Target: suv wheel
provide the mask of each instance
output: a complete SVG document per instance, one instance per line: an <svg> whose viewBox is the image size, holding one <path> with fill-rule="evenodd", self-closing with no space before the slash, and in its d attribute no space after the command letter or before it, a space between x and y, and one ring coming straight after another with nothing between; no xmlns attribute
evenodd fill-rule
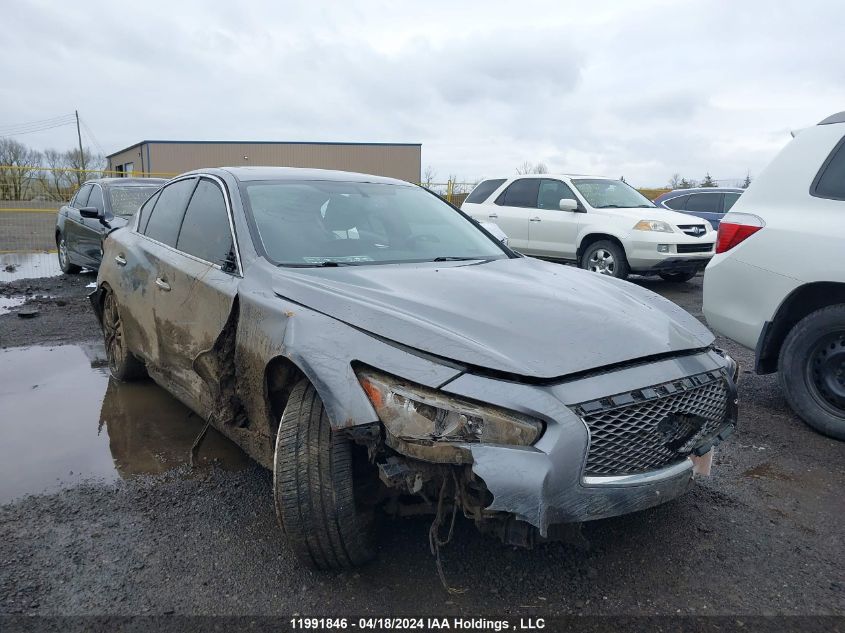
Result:
<svg viewBox="0 0 845 633"><path fill-rule="evenodd" d="M60 233L57 237L57 247L59 264L62 271L67 274L76 274L80 272L81 267L70 262L67 243L64 235Z"/></svg>
<svg viewBox="0 0 845 633"><path fill-rule="evenodd" d="M658 275L664 280L670 282L677 283L681 283L686 282L690 280L695 277L697 273L695 270L691 272L663 272Z"/></svg>
<svg viewBox="0 0 845 633"><path fill-rule="evenodd" d="M606 240L602 240L592 244L586 249L581 258L580 267L584 269L621 279L626 279L630 270L623 248L616 243Z"/></svg>
<svg viewBox="0 0 845 633"><path fill-rule="evenodd" d="M780 382L787 399L794 411L808 424L821 433L845 441L845 305L835 305L815 311L795 325L786 338L779 357Z"/></svg>
<svg viewBox="0 0 845 633"><path fill-rule="evenodd" d="M102 326L104 337L105 348L111 375L116 379L122 381L129 381L143 376L145 371L142 363L131 353L126 344L123 322L122 322L116 298L111 290L107 288L103 302Z"/></svg>
<svg viewBox="0 0 845 633"><path fill-rule="evenodd" d="M375 554L374 540L375 528L373 511L356 502L354 485L352 443L343 435L333 432L320 397L309 380L302 380L293 389L282 416L276 442L273 479L275 504L279 521L295 554L308 566L318 569L337 569L358 566L372 559Z"/></svg>

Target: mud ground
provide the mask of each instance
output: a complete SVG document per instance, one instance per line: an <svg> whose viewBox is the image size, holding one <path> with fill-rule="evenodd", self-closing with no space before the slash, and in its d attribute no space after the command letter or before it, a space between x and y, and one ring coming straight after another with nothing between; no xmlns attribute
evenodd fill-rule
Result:
<svg viewBox="0 0 845 633"><path fill-rule="evenodd" d="M390 520L383 524L379 560L363 569L339 573L313 573L302 569L288 550L275 520L269 474L254 464L232 471L204 466L193 469L184 464L157 475L124 474L111 480L78 483L49 494L35 493L0 506L0 614L219 614L394 615L399 614L548 616L556 614L796 614L845 614L845 445L813 433L787 407L774 376L751 375L752 354L727 341L719 341L743 364L740 425L735 437L717 451L713 475L677 501L634 515L584 524L582 542L547 544L525 552L478 535L471 524L460 520L453 542L442 552L448 582L466 591L452 596L441 587L428 546L427 519ZM0 317L0 348L95 342L99 331L85 299L91 275L0 283L0 298L37 295L38 317L24 320L12 311ZM636 281L670 298L701 318L701 277L688 284ZM2 386L16 370L0 359L0 398L9 398ZM0 421L0 435L6 425L30 423L25 417ZM62 402L55 402L55 416L62 416ZM129 442L124 452L145 449Z"/></svg>

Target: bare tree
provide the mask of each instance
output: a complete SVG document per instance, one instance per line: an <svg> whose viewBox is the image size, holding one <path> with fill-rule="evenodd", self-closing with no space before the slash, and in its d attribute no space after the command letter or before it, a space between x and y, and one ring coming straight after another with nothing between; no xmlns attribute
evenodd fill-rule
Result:
<svg viewBox="0 0 845 633"><path fill-rule="evenodd" d="M423 175L422 182L422 186L430 190L436 178L437 174L433 167L430 165L425 168Z"/></svg>
<svg viewBox="0 0 845 633"><path fill-rule="evenodd" d="M516 172L518 175L535 174L544 174L549 173L548 167L542 161L534 164L529 161L526 161L516 168Z"/></svg>
<svg viewBox="0 0 845 633"><path fill-rule="evenodd" d="M3 137L0 141L0 196L12 200L22 200L30 187L30 183L37 175L38 171L37 167L41 158L40 153L13 139Z"/></svg>
<svg viewBox="0 0 845 633"><path fill-rule="evenodd" d="M681 188L681 177L679 173L674 173L671 177L668 184L669 188L674 190Z"/></svg>
<svg viewBox="0 0 845 633"><path fill-rule="evenodd" d="M90 149L84 147L82 156L78 148L70 150L65 153L65 159L67 166L72 172L72 176L74 183L77 187L81 186L87 179L101 177L102 173L106 168L106 159L101 155L91 153Z"/></svg>

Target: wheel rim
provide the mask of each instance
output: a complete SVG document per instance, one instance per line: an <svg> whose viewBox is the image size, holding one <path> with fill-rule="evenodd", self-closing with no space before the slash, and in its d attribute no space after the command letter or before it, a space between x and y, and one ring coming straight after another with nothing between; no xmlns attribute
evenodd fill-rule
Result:
<svg viewBox="0 0 845 633"><path fill-rule="evenodd" d="M807 381L811 388L811 392L817 400L836 415L841 417L845 416L845 330L827 334L820 339L812 349L807 366Z"/></svg>
<svg viewBox="0 0 845 633"><path fill-rule="evenodd" d="M59 241L58 252L60 263L63 268L67 266L68 260L67 246L65 238L61 237Z"/></svg>
<svg viewBox="0 0 845 633"><path fill-rule="evenodd" d="M612 276L615 274L616 264L613 254L606 249L600 248L592 252L587 263L587 269L593 272Z"/></svg>
<svg viewBox="0 0 845 633"><path fill-rule="evenodd" d="M113 295L110 292L105 299L103 309L103 323L104 339L109 366L113 372L117 372L119 360L123 358L123 343L122 324Z"/></svg>

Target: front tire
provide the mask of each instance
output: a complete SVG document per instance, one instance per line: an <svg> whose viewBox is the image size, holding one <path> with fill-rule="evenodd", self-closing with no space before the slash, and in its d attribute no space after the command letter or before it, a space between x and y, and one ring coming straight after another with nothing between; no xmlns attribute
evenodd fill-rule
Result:
<svg viewBox="0 0 845 633"><path fill-rule="evenodd" d="M351 441L332 430L321 399L309 381L303 379L293 389L284 410L277 435L273 476L275 505L279 522L295 554L307 566L321 570L350 568L364 564L375 557L375 530L373 513L357 506L353 486L353 455Z"/></svg>
<svg viewBox="0 0 845 633"><path fill-rule="evenodd" d="M70 262L68 247L64 234L59 233L56 240L58 253L58 258L61 270L66 274L77 274L81 271L81 267Z"/></svg>
<svg viewBox="0 0 845 633"><path fill-rule="evenodd" d="M790 406L806 423L821 433L840 440L845 440L845 303L824 308L810 314L793 327L787 336L779 356L780 383Z"/></svg>
<svg viewBox="0 0 845 633"><path fill-rule="evenodd" d="M126 344L124 327L115 295L110 289L106 289L103 302L102 325L106 354L111 375L119 381L130 381L142 377L145 371L142 363L131 353Z"/></svg>
<svg viewBox="0 0 845 633"><path fill-rule="evenodd" d="M589 245L582 255L580 262L581 268L620 279L627 279L630 270L624 250L619 244L608 240L601 240Z"/></svg>
<svg viewBox="0 0 845 633"><path fill-rule="evenodd" d="M698 271L693 271L691 272L663 272L658 274L664 281L675 283L683 283L688 281L695 277Z"/></svg>

